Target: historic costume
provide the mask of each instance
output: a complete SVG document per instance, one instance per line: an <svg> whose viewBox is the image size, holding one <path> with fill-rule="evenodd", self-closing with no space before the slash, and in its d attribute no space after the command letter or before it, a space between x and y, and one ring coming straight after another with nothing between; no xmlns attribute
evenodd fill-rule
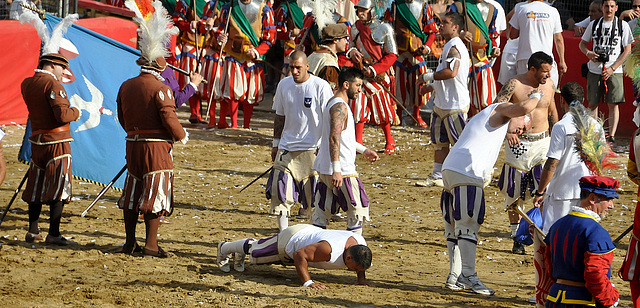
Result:
<svg viewBox="0 0 640 308"><path fill-rule="evenodd" d="M632 233L624 261L619 271L620 277L624 280L630 282L631 294L634 307L637 307L640 303L640 275L638 275L638 270L640 266L639 256L640 248L640 206L636 206L634 214L634 220ZM636 153L640 154L640 130L636 130L629 146L629 157L627 167L627 174L630 180L636 184L640 184L639 175L639 170L638 157ZM637 199L640 199L640 185L637 191ZM639 111L636 108L636 113Z"/></svg>
<svg viewBox="0 0 640 308"><path fill-rule="evenodd" d="M140 250L135 238L135 230L139 213L143 214L146 227L146 243L143 254L166 258L168 254L157 245L157 232L160 216L170 215L173 210L173 163L172 150L174 142L180 140L185 143L188 139L186 131L179 123L175 110L175 103L172 89L163 83L164 79L160 75L166 65L165 57L170 53L165 47L169 37L176 33L175 28L168 28L171 22L160 2L156 0L153 4L155 11L147 22L141 15L136 14L134 21L141 24L139 36L140 40L141 56L137 61L141 68L140 75L124 82L120 87L117 98L118 118L121 125L126 132L126 158L128 171L122 195L118 202L119 208L123 209L126 234L126 240L123 252L130 253ZM128 8L134 0L127 0L126 4Z"/></svg>
<svg viewBox="0 0 640 308"><path fill-rule="evenodd" d="M555 281L548 291L546 307L583 307L592 306L607 307L616 304L619 298L619 292L610 281L611 271L610 267L613 260L615 247L607 230L599 224L601 217L594 211L584 208L584 201L589 202L583 199L580 206L573 206L570 213L552 225L544 241L547 245L547 257L546 261L548 269ZM597 176L589 176L580 179L580 186L583 191L596 194L602 200L619 197L616 191L620 183L615 179Z"/></svg>
<svg viewBox="0 0 640 308"><path fill-rule="evenodd" d="M394 65L396 74L395 87L396 96L409 110L413 110L413 115L418 121L417 125L421 127L428 127L420 116L420 108L429 98L429 94L419 95L418 78L427 71L427 63L425 58L431 51L430 47L435 40L438 29L434 17L434 13L428 2L420 0L396 0L385 16L387 20L393 24L399 56Z"/></svg>
<svg viewBox="0 0 640 308"><path fill-rule="evenodd" d="M499 47L495 40L500 36L496 29L495 24L498 12L494 6L482 0L477 0L477 3L467 2L466 8L463 9L462 3L457 1L448 8L452 11L466 15L466 21L467 28L463 30L473 35L471 44L472 48L471 52L472 56L472 71L471 75L475 80L470 80L469 84L472 100L472 107L476 112L485 108L492 103L496 95L496 88L491 59L495 51L494 50Z"/></svg>
<svg viewBox="0 0 640 308"><path fill-rule="evenodd" d="M189 72L195 70L198 65L198 57L201 55L196 55L196 48L200 53L204 45L204 36L200 33L196 35L197 29L192 27L192 22L200 19L197 14L197 10L194 10L186 0L178 0L172 17L174 23L180 30L176 44L175 54L180 68ZM199 88L197 93L189 98L189 104L191 112L189 120L192 123L204 122L201 117L200 110L201 99L202 99L204 83L202 83ZM185 75L178 79L181 88L187 85L189 81L189 77ZM196 46L196 36L198 40L197 49Z"/></svg>
<svg viewBox="0 0 640 308"><path fill-rule="evenodd" d="M220 82L217 81L221 78L222 62L220 58L220 46L216 40L214 33L217 31L215 27L209 27L208 23L216 25L220 15L220 11L223 5L229 2L229 0L212 0L207 3L203 9L203 14L198 26L198 31L206 40L204 43L204 51L201 57L202 61L199 71L204 79L208 80L208 83L203 85L201 89L202 97L210 106L207 107L209 111L209 128L214 127L216 123L215 118L215 111L217 103L220 99L221 95Z"/></svg>
<svg viewBox="0 0 640 308"><path fill-rule="evenodd" d="M21 85L21 91L28 110L32 130L29 138L32 153L26 186L22 196L23 200L29 204L29 230L25 237L27 242L44 239L39 234L38 221L43 204L50 204L50 226L46 241L53 244L65 245L69 243L60 233L59 227L64 204L71 202L72 186L72 165L71 150L69 142L74 140L71 136L69 123L80 119L81 113L78 108L71 107L67 94L61 83L63 69L68 69L70 62L60 53L60 46L62 35L70 25L78 19L78 14L73 14L68 16L55 27L50 38L43 22L35 13L25 10L20 17L21 22L28 22L35 27L43 41L42 54L39 59L39 63L34 75L25 79Z"/></svg>
<svg viewBox="0 0 640 308"><path fill-rule="evenodd" d="M282 0L280 5L274 8L274 17L277 34L277 40L282 41L284 46L284 57L283 70L287 75L288 71L289 61L289 56L295 49L297 42L297 35L294 34L294 29L303 29L303 22L305 14L298 4L298 1L294 0Z"/></svg>
<svg viewBox="0 0 640 308"><path fill-rule="evenodd" d="M390 126L396 119L395 103L391 97L389 91L393 91L394 79L394 71L392 66L398 57L398 51L391 25L385 22L380 21L375 17L372 0L362 0L355 6L366 9L370 9L371 14L367 20L357 20L351 30L351 43L352 47L346 54L354 61L355 49L363 55L361 63L354 62L354 66L366 70L370 69L374 75L365 79L361 92L355 100L350 100L349 104L356 120L356 141L362 143L362 135L364 126L367 122L380 125L384 132L386 141L385 154L392 154L395 150L395 141L391 133Z"/></svg>
<svg viewBox="0 0 640 308"><path fill-rule="evenodd" d="M224 62L221 75L218 81L221 92L221 107L218 128L227 128L226 115L230 113L232 129L237 127L238 104L243 103L244 127L248 129L253 110L253 105L262 102L264 95L264 75L262 65L258 63L260 59L269 49L275 41L276 37L273 11L267 2L259 0L251 0L246 3L241 0L234 0L222 7L216 35L227 33L229 39L224 46ZM228 18L232 18L229 23L229 27L226 31L224 28Z"/></svg>
<svg viewBox="0 0 640 308"><path fill-rule="evenodd" d="M331 86L334 91L338 89L338 76L341 70L340 60L338 54L327 45L321 44L308 58L309 68L309 72L327 81ZM325 26L322 30L322 36L325 41L333 41L349 37L348 27L341 23ZM340 42L336 42L336 51L339 51L337 45Z"/></svg>

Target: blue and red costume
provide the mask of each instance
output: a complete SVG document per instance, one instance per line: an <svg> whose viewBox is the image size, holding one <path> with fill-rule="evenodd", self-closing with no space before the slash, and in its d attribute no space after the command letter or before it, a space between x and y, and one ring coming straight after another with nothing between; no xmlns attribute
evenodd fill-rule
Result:
<svg viewBox="0 0 640 308"><path fill-rule="evenodd" d="M601 226L593 215L598 216L591 212L581 208L573 207L570 213L553 224L545 240L547 247L547 264L550 274L555 281L548 292L546 307L594 307L611 306L619 300L619 292L611 283L610 279L611 271L611 265L614 255L615 246L610 237L609 233Z"/></svg>

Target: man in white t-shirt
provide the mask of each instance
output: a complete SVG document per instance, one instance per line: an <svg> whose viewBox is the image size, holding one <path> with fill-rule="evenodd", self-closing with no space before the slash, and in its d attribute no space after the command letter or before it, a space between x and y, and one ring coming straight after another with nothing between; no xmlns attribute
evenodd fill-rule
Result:
<svg viewBox="0 0 640 308"><path fill-rule="evenodd" d="M309 66L306 55L300 51L295 51L290 56L290 63L289 68L292 75L281 80L274 95L273 108L276 112L274 123L273 146L271 155L274 165L267 184L266 191L267 198L271 199L270 214L278 216L278 226L280 230L287 229L291 206L297 202L301 202L303 211L309 208L312 202L312 196L317 179L317 175L312 168L315 157L315 152L319 145L322 128L321 116L323 108L328 100L334 95L329 82L308 73Z"/></svg>
<svg viewBox="0 0 640 308"><path fill-rule="evenodd" d="M347 230L355 233L362 234L363 222L369 219L369 199L364 190L364 186L358 176L355 165L356 153L361 153L371 162L377 161L379 157L376 152L366 148L361 144L356 142L354 117L346 101L355 99L360 92L363 83L364 75L360 70L353 68L345 68L340 73L338 77L337 91L324 108L322 115L322 134L319 152L312 168L319 173L319 181L315 189L312 220L313 225L325 229L331 217L341 211L347 212Z"/></svg>
<svg viewBox="0 0 640 308"><path fill-rule="evenodd" d="M245 270L245 255L249 254L249 259L252 264L294 264L303 286L318 289L326 289L325 285L312 281L307 267L327 269L346 269L357 273L357 285L369 285L364 273L372 264L372 254L363 237L350 231L326 230L308 224L299 224L287 228L270 237L257 240L250 238L229 242L222 242L218 243L217 263L222 272L229 272L231 268L231 257L235 258L233 264L235 270L241 272Z"/></svg>
<svg viewBox="0 0 640 308"><path fill-rule="evenodd" d="M450 272L445 283L445 287L452 290L469 289L479 294L488 295L494 294L494 290L485 286L479 279L475 269L476 248L480 225L484 222L485 204L483 188L490 182L494 165L497 160L502 144L508 131L517 135L521 134L531 127L526 115L535 108L542 97L542 92L538 89L522 84L517 80L511 79L498 94L499 98L507 92L515 92L529 96L517 103L506 102L492 104L476 115L470 120L456 143L451 149L443 164L443 176L444 188L441 198L441 206L445 227L445 234L450 262Z"/></svg>
<svg viewBox="0 0 640 308"><path fill-rule="evenodd" d="M564 54L565 52L564 40L562 34L562 26L559 13L557 9L540 0L534 0L521 6L514 14L510 21L512 28L509 35L513 39L520 37L518 44L518 49L516 67L517 74L525 74L528 70L527 63L530 56L537 51L541 51L553 57L553 48L554 44L559 59L554 59L554 64L551 73L551 79L556 86L558 84L559 76L564 74L567 70Z"/></svg>
<svg viewBox="0 0 640 308"><path fill-rule="evenodd" d="M587 65L589 69L587 77L587 97L590 109L597 115L598 106L603 100L607 105L609 110L608 119L609 136L607 141L614 144L619 118L619 104L625 101L624 94L622 65L631 52L631 44L633 40L629 25L615 16L618 6L616 0L604 0L602 5L603 17L590 23L585 31L579 44L579 48L590 60ZM588 42L593 42L593 51L587 48Z"/></svg>
<svg viewBox="0 0 640 308"><path fill-rule="evenodd" d="M426 82L433 80L433 82L422 87L419 93L435 92L430 134L431 140L434 145L434 169L431 175L424 181L415 182L419 186L436 186L443 187L442 176L442 165L449 151L450 145L455 145L467 122L467 115L470 105L470 94L468 88L468 73L471 63L470 56L465 44L459 36L461 30L464 26L464 19L462 15L456 12L448 12L442 20L440 32L443 38L447 41L443 48L436 71L422 75L422 80Z"/></svg>
<svg viewBox="0 0 640 308"><path fill-rule="evenodd" d="M578 23L574 24L574 36L578 36L580 37L583 35L586 28L591 21L601 18L603 16L602 9L602 0L595 0L590 3L588 17ZM636 1L640 1L640 0L636 0Z"/></svg>

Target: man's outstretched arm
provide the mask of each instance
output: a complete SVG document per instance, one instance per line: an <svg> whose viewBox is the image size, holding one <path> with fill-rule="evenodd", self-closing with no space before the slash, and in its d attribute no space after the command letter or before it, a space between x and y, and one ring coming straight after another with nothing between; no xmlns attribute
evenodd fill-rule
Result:
<svg viewBox="0 0 640 308"><path fill-rule="evenodd" d="M308 262L325 262L330 260L331 254L331 246L325 240L320 242L306 246L294 252L293 257L295 266L299 277L305 287L310 287L316 289L324 289L327 287L313 281L310 277L308 270Z"/></svg>

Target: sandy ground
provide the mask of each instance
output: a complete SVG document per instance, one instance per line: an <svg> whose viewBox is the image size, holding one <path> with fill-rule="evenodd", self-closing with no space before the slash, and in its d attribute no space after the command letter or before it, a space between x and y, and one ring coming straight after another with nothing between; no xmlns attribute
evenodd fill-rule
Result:
<svg viewBox="0 0 640 308"><path fill-rule="evenodd" d="M110 190L85 218L79 216L102 188L79 180L74 182L74 202L65 207L61 231L80 245L71 247L54 247L42 243L28 244L23 241L27 224L27 205L18 198L0 227L0 293L3 307L113 306L320 307L533 307L526 299L534 295L534 273L532 247L527 247L527 255L512 255L508 223L496 185L497 177L487 190L487 218L481 230L477 256L477 268L481 279L497 293L491 297L465 292L454 292L442 288L448 272L448 259L439 207L440 189L415 187L415 182L424 179L431 172L433 149L429 144L428 130L409 127L394 127L393 132L398 146L396 155L381 155L381 160L373 165L358 157L360 175L371 201L371 221L365 224L364 234L374 254L373 266L366 274L374 286L353 286L356 274L346 271L311 270L312 279L328 286L327 290L312 290L300 287L294 267L276 265L248 266L244 273L223 273L214 265L218 241L269 236L277 231L275 218L268 215L268 203L263 193L267 178L261 179L240 194L239 190L269 167L273 115L264 104L255 111L252 130L206 130L204 125L187 124L187 107L179 109L179 115L191 134L189 144L174 146L176 209L168 224L161 225L159 239L161 246L176 255L168 260L116 254L124 242L124 228L121 211L114 205L120 193ZM632 222L636 187L625 175L627 153L623 153L617 161L621 168L610 174L622 181L621 198L602 223L615 239ZM24 128L20 126L6 126L8 134L3 143L8 170L6 179L0 188L0 205L4 209L28 167L16 160ZM366 127L365 144L376 151L384 148L383 134L377 127ZM621 306L631 306L629 285L614 276L613 281L621 292ZM626 252L627 236L616 250L613 265L614 273L619 268ZM41 234L47 235L49 213L45 206L41 220ZM138 224L138 241L144 243L144 224ZM339 229L346 228L346 221L337 221L329 226ZM304 223L309 220L292 218L291 224Z"/></svg>

